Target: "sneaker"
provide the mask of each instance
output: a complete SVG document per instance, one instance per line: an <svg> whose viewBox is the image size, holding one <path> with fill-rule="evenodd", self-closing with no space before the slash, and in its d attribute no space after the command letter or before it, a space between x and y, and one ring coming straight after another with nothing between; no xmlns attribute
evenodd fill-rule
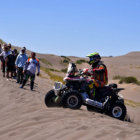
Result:
<svg viewBox="0 0 140 140"><path fill-rule="evenodd" d="M16 76L11 77L14 79L16 79Z"/></svg>
<svg viewBox="0 0 140 140"><path fill-rule="evenodd" d="M33 87L30 87L30 90L33 91Z"/></svg>
<svg viewBox="0 0 140 140"><path fill-rule="evenodd" d="M24 86L20 86L21 90L23 87Z"/></svg>

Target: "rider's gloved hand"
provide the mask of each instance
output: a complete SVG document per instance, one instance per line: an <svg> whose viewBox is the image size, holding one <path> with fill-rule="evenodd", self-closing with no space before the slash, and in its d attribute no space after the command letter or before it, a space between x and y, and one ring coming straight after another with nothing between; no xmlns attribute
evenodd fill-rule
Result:
<svg viewBox="0 0 140 140"><path fill-rule="evenodd" d="M83 70L79 69L79 74L82 75L83 74Z"/></svg>
<svg viewBox="0 0 140 140"><path fill-rule="evenodd" d="M87 73L89 69L88 68L84 68L83 71L83 73L87 74L85 73Z"/></svg>
<svg viewBox="0 0 140 140"><path fill-rule="evenodd" d="M92 81L94 80L89 80L88 83L89 84L95 83Z"/></svg>

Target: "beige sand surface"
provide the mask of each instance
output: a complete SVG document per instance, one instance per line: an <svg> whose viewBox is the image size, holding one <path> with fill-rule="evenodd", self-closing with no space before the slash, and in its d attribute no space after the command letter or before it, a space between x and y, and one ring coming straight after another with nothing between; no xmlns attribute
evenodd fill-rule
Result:
<svg viewBox="0 0 140 140"><path fill-rule="evenodd" d="M45 79L37 78L36 81L37 82L34 93L29 90L29 86L26 86L25 89L20 89L18 84L15 83L15 80L6 81L6 79L1 77L1 72L0 74L0 140L92 140L96 139L101 140L139 140L140 136L140 125L132 123L120 121L99 113L93 112L88 112L83 106L81 110L75 110L59 108L46 108L44 102L44 98L45 94L52 86L52 82ZM129 111L134 110L135 113L135 109L131 107Z"/></svg>
<svg viewBox="0 0 140 140"><path fill-rule="evenodd" d="M95 112L88 112L85 107L82 107L81 110L74 110L59 108L47 108L44 103L44 98L46 93L51 89L54 82L49 80L47 75L47 79L36 77L35 91L33 93L29 89L29 85L24 88L26 89L20 89L18 84L16 84L15 80L6 81L2 76L0 71L0 140L96 140L140 140L140 106L135 106L135 107L131 104L131 101L135 103L140 103L140 86L132 84L123 84L118 86L126 89L120 93L123 94L124 98L130 101L130 104L127 105L128 114L130 118L134 123L124 122L117 120L103 114ZM109 83L113 82L117 83L118 81L112 80L113 76L117 75L126 76L136 76L140 81L140 52L135 52L122 56L118 57L106 58L102 58L108 68L109 74ZM61 70L67 66L61 63L63 59L58 56L37 54L39 58L44 58L52 64L54 65L48 67L50 67ZM89 67L89 64L84 63L78 66L78 68L82 68ZM72 61L76 62L75 61L84 58L70 57ZM65 75L64 73L60 73L61 77ZM44 66L46 64L40 63Z"/></svg>

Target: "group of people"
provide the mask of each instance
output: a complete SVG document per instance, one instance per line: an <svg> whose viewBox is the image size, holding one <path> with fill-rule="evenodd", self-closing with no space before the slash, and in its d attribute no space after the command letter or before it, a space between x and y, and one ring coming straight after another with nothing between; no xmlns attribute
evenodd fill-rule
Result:
<svg viewBox="0 0 140 140"><path fill-rule="evenodd" d="M33 90L34 86L34 82L35 78L36 68L38 71L37 76L39 76L40 72L40 65L39 61L36 57L36 53L34 52L31 53L31 57L28 57L27 53L26 55L26 48L24 47L21 49L19 53L18 53L17 49L12 50L11 47L12 47L10 43L8 44L0 44L0 55L1 65L1 69L3 73L3 77L6 77L8 81L10 77L11 78L16 79L16 83L17 83L21 84L20 88L23 88L30 77L31 80L30 85L30 89Z"/></svg>
<svg viewBox="0 0 140 140"><path fill-rule="evenodd" d="M0 45L0 52L1 68L3 73L3 77L6 77L8 81L9 78L16 78L17 81L16 82L20 84L21 84L20 88L23 88L30 77L31 80L30 85L30 89L33 90L34 86L34 81L35 79L36 67L38 70L37 76L39 76L40 72L40 65L39 61L36 57L36 53L32 52L30 58L26 53L26 49L24 46L21 50L18 55L18 51L16 49L12 50L11 48L11 44L10 43L8 44L3 44L3 48L1 44ZM89 69L84 69L83 72L86 75L90 75L92 80L93 80L95 87L103 87L107 84L108 80L108 77L107 70L106 66L102 63L100 55L97 53L92 53L87 56L88 58L89 56L89 63L91 66L91 68ZM10 77L9 74L9 73L11 73Z"/></svg>

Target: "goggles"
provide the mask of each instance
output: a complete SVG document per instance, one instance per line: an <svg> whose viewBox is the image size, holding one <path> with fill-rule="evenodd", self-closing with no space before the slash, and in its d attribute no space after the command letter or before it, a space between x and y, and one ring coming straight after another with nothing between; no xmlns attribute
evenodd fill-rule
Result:
<svg viewBox="0 0 140 140"><path fill-rule="evenodd" d="M90 61L93 61L95 59L92 57L90 57Z"/></svg>

